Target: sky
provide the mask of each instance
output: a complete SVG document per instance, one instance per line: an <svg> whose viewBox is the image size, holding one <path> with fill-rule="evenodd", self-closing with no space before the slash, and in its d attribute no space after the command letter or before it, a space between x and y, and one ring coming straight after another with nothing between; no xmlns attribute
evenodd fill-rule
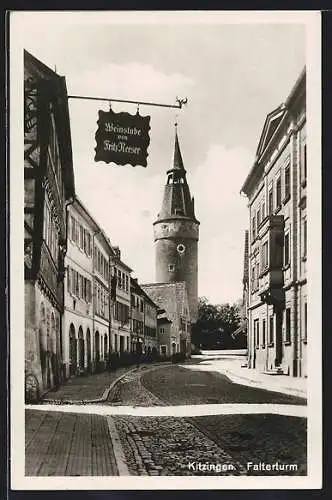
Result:
<svg viewBox="0 0 332 500"><path fill-rule="evenodd" d="M242 296L244 233L249 224L247 201L240 193L241 187L253 163L259 138L267 114L284 102L306 62L306 29L303 17L289 14L277 19L266 13L245 19L234 12L230 19L223 11L213 13L129 13L103 12L75 13L59 12L42 12L16 13L12 24L18 30L22 46L45 64L66 78L68 94L175 104L177 96L188 97L188 104L180 110L141 106L139 114L151 116L150 144L147 168L94 162L95 135L99 109L108 111L108 102L69 99L69 105L76 193L110 238L112 244L120 246L123 260L134 270L133 276L143 283L155 281L155 257L152 225L161 206L166 174L172 163L174 143L174 124L177 120L180 146L191 194L195 199L196 216L200 222L198 274L198 293L213 303L234 302ZM136 105L113 103L112 110L136 113Z"/></svg>

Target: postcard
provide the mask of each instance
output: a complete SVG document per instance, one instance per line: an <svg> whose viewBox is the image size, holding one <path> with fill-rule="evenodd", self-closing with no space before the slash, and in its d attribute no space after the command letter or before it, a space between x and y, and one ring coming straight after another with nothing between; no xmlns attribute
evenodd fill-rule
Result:
<svg viewBox="0 0 332 500"><path fill-rule="evenodd" d="M11 486L13 490L316 489L322 488L321 271L321 122L320 11L11 11L9 15L10 221Z"/></svg>

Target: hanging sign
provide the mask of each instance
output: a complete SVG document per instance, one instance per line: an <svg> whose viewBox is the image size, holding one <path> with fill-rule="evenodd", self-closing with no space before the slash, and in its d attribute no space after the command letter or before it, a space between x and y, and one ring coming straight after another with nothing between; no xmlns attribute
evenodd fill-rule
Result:
<svg viewBox="0 0 332 500"><path fill-rule="evenodd" d="M107 112L99 110L98 128L95 136L97 144L95 150L95 161L103 161L107 163L113 162L119 165L129 164L133 166L139 165L147 167L147 151L150 141L149 133L150 127L150 116L144 117L138 114L132 115L126 112L115 113L111 110Z"/></svg>

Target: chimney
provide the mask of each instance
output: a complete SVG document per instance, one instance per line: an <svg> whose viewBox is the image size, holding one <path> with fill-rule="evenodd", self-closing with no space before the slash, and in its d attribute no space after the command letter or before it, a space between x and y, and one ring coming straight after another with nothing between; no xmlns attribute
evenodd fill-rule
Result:
<svg viewBox="0 0 332 500"><path fill-rule="evenodd" d="M119 247L117 246L113 247L113 248L115 255L115 256L117 260L121 260L121 252Z"/></svg>

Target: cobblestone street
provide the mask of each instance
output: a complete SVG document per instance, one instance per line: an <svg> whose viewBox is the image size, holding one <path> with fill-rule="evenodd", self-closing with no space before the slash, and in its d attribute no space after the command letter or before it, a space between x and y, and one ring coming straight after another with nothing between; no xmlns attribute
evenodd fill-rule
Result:
<svg viewBox="0 0 332 500"><path fill-rule="evenodd" d="M131 473L141 475L204 475L219 474L223 475L266 474L266 471L252 471L247 469L247 462L272 464L277 462L297 465L294 474L306 474L306 419L276 415L218 415L191 418L143 417L114 417L122 442ZM257 389L248 388L231 383L226 377L212 373L190 372L180 366L171 366L160 369L146 370L141 377L134 372L120 382L113 397L117 404L148 406L161 405L170 405L170 400L178 404L191 404L243 402L305 404L304 400L290 396ZM193 469L193 463L207 464L216 467L210 471ZM280 471L275 470L269 473L280 475ZM156 397L152 390L164 399Z"/></svg>
<svg viewBox="0 0 332 500"><path fill-rule="evenodd" d="M270 475L306 475L306 419L298 416L288 416L277 414L282 405L300 409L305 407L306 400L292 396L234 384L227 377L213 373L187 370L185 366L169 365L144 366L123 374L102 405L61 406L39 407L42 411L26 409L26 475L85 476L89 475L190 476L211 475L215 476ZM146 416L131 414L116 414L116 410L141 408L146 408ZM232 404L243 407L240 414L223 414L223 407ZM217 405L220 414L202 413L192 413L192 409L208 408ZM170 410L170 416L153 415L153 410L163 407ZM285 471L278 469L279 464L291 464L294 469ZM254 407L259 409L261 404L267 407L257 414L251 414ZM183 404L187 405L188 411L180 415L178 409ZM91 383L85 393L82 387L79 395L91 395ZM276 464L274 469L266 471L265 464L271 465ZM275 414L270 414L271 408L275 408Z"/></svg>
<svg viewBox="0 0 332 500"><path fill-rule="evenodd" d="M158 396L172 404L197 404L220 403L271 403L305 405L307 400L301 398L257 388L247 387L232 383L225 375L213 372L204 372L189 370L184 367L175 365L171 367L165 367L163 370L149 371L142 376L142 383L147 389L152 390Z"/></svg>
<svg viewBox="0 0 332 500"><path fill-rule="evenodd" d="M169 417L114 417L122 441L130 472L135 475L211 475L211 471L195 471L190 464L198 462L207 463L215 465L222 464L229 469L222 474L238 475L247 473L245 468L212 440L184 419ZM212 475L221 474L212 470Z"/></svg>

